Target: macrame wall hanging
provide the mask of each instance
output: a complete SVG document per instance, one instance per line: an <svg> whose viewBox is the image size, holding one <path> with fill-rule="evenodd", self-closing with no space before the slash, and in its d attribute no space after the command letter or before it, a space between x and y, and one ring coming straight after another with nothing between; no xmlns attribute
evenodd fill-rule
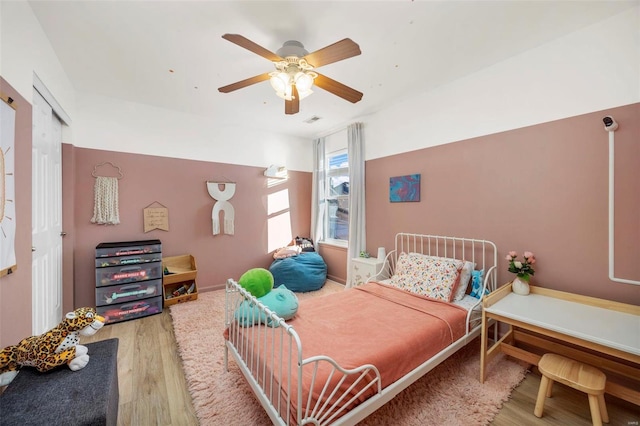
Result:
<svg viewBox="0 0 640 426"><path fill-rule="evenodd" d="M90 222L95 224L116 225L120 223L119 217L118 194L118 180L122 179L124 176L120 168L112 163L107 161L99 164L95 166L92 175L95 179L94 192L94 212ZM104 176L100 175L98 169L105 165L109 165L113 168L117 169L118 176L114 177L110 176Z"/></svg>
<svg viewBox="0 0 640 426"><path fill-rule="evenodd" d="M224 223L224 233L230 235L234 235L234 208L228 200L232 198L235 193L236 185L234 182L216 182L208 181L206 182L208 193L213 199L217 201L212 208L212 227L213 235L217 235L220 234L220 211L223 211ZM223 189L219 189L222 185Z"/></svg>

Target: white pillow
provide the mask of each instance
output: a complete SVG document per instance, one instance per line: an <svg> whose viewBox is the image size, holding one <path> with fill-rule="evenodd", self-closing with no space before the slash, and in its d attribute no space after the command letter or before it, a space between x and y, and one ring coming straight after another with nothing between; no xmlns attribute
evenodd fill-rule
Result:
<svg viewBox="0 0 640 426"><path fill-rule="evenodd" d="M463 299L466 293L467 288L471 278L472 272L475 268L475 264L469 261L465 261L462 269L460 273L460 279L454 295L453 301L459 301Z"/></svg>

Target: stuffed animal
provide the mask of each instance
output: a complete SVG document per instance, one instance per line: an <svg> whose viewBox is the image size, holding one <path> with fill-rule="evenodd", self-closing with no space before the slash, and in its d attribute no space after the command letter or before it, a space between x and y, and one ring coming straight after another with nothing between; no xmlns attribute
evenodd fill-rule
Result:
<svg viewBox="0 0 640 426"><path fill-rule="evenodd" d="M254 296L254 297L259 298L267 294L272 290L274 283L274 279L272 274L269 270L262 268L253 268L243 274L238 281L238 284Z"/></svg>
<svg viewBox="0 0 640 426"><path fill-rule="evenodd" d="M266 295L257 299L260 302L283 319L288 320L294 317L298 308L298 301L297 296L283 285L266 294ZM263 323L271 327L278 327L279 323L274 321L263 312L259 311L255 304L245 299L240 305L235 313L235 317L241 325L246 327L258 324Z"/></svg>
<svg viewBox="0 0 640 426"><path fill-rule="evenodd" d="M91 336L104 326L104 319L96 313L95 309L91 307L84 307L68 313L59 325L47 332L39 336L32 336L24 339L16 345L7 347L0 351L0 386L4 386L10 383L18 373L19 369L24 366L34 367L40 372L44 372L62 364L66 363L73 372L85 367L89 363L88 347L79 344L79 336Z"/></svg>

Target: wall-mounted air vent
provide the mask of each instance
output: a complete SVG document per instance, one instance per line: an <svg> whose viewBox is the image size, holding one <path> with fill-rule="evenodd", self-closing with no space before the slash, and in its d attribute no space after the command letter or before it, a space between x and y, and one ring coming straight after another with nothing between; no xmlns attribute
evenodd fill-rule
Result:
<svg viewBox="0 0 640 426"><path fill-rule="evenodd" d="M316 116L312 116L312 117L306 120L304 120L304 122L310 124L315 122L321 119L320 117Z"/></svg>

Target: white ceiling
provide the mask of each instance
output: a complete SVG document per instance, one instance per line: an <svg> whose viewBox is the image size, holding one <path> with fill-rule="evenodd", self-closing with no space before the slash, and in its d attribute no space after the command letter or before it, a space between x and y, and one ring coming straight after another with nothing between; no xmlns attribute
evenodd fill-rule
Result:
<svg viewBox="0 0 640 426"><path fill-rule="evenodd" d="M84 1L28 1L76 90L204 116L222 125L237 125L309 138L329 132L404 98L427 91L633 7L638 1L345 1ZM319 72L364 93L362 101L352 104L319 88L300 103L300 113L290 116L284 115L284 102L276 96L267 81L227 94L219 93L216 88L275 69L269 61L221 38L224 33L240 34L274 52L287 40L299 40L310 53L347 37L359 44L362 55L319 68ZM317 115L322 119L310 125L303 121Z"/></svg>

